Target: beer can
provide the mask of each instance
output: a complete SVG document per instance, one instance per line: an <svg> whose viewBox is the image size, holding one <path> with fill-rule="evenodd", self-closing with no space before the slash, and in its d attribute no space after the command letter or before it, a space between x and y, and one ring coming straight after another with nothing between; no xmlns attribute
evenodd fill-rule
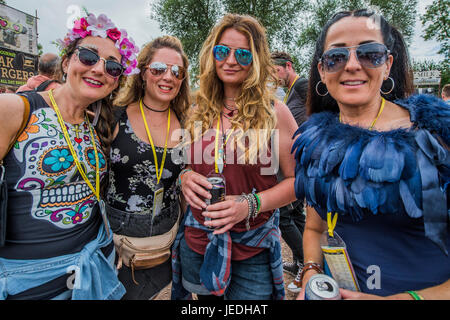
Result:
<svg viewBox="0 0 450 320"><path fill-rule="evenodd" d="M226 191L225 186L225 182L224 178L220 177L210 177L206 179L212 184L212 189L209 190L209 191L211 195L211 199L205 199L206 204L209 205L217 203L225 200ZM205 216L205 221L210 221L211 219L212 218L206 217Z"/></svg>
<svg viewBox="0 0 450 320"><path fill-rule="evenodd" d="M315 274L310 278L305 287L305 300L340 300L341 296L339 291L339 287L336 281L332 278L324 274Z"/></svg>

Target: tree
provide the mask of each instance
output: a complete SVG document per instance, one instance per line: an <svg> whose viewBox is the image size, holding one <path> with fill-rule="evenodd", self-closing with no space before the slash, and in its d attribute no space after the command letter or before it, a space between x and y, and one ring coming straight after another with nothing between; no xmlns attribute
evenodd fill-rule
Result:
<svg viewBox="0 0 450 320"><path fill-rule="evenodd" d="M231 0L159 0L154 3L152 7L152 13L150 17L158 22L161 30L179 38L181 41L192 66L191 73L194 77L198 72L198 55L202 45L210 30L214 25L225 13L229 12L252 15L258 19L266 29L269 43L276 47L283 47L284 43L292 42L294 34L290 31L295 29L296 16L302 8L305 0L249 0L245 1Z"/></svg>
<svg viewBox="0 0 450 320"><path fill-rule="evenodd" d="M407 42L411 41L414 30L417 0L316 0L312 1L298 0L190 0L158 0L153 4L151 17L159 22L161 30L178 37L181 41L193 67L192 74L198 73L198 54L203 43L212 26L227 12L252 15L258 19L266 29L270 50L280 50L289 52L293 58L296 71L305 77L308 73L309 66L315 42L322 28L335 12L346 10L350 10L371 7L376 8L385 18L402 32Z"/></svg>
<svg viewBox="0 0 450 320"><path fill-rule="evenodd" d="M318 38L323 27L326 23L336 12L354 10L364 8L371 8L380 13L386 20L397 28L403 35L407 43L411 42L414 31L415 18L417 9L417 0L318 0L312 1L299 19L299 31L297 39L294 45L290 47L290 52L294 51L299 59L299 68L304 73L308 73L311 58L313 53L316 40Z"/></svg>
<svg viewBox="0 0 450 320"><path fill-rule="evenodd" d="M437 52L444 55L445 59L444 63L448 65L450 62L450 0L434 0L432 4L426 7L426 12L421 18L422 25L425 27L423 37L425 40L429 40L433 39L437 40L440 44L440 50Z"/></svg>

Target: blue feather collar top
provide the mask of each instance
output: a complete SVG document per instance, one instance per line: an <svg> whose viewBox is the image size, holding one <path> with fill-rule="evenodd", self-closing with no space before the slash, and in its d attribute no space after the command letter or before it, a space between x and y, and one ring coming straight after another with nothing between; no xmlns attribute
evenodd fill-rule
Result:
<svg viewBox="0 0 450 320"><path fill-rule="evenodd" d="M350 215L355 221L362 219L365 214L395 214L404 213L413 218L424 218L425 235L434 242L447 254L446 242L450 214L447 203L450 172L450 160L448 148L450 144L450 106L438 98L427 95L416 95L407 99L394 102L408 110L413 127L406 129L397 129L390 131L373 131L340 123L337 114L328 112L315 114L297 130L293 150L297 161L296 168L295 192L298 198L306 198L308 205L312 206L321 214L328 212L337 212Z"/></svg>

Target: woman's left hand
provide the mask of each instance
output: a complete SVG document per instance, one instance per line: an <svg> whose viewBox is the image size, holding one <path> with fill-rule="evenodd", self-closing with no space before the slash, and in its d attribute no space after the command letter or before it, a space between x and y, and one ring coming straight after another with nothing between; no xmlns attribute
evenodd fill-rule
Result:
<svg viewBox="0 0 450 320"><path fill-rule="evenodd" d="M236 201L241 197L235 195L233 196L226 196L224 201L213 204L206 207L206 211L203 211L202 214L205 217L209 217L213 220L209 221L205 221L205 226L208 226L214 228L214 234L219 234L224 233L231 229L234 225L240 222L245 219L248 215L248 204L246 200L240 201Z"/></svg>

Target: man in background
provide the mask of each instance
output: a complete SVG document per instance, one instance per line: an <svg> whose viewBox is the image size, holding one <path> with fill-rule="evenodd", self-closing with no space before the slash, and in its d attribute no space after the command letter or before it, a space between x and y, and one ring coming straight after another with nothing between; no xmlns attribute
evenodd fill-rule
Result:
<svg viewBox="0 0 450 320"><path fill-rule="evenodd" d="M448 103L450 103L450 83L448 84L446 84L443 88L441 94L442 99Z"/></svg>
<svg viewBox="0 0 450 320"><path fill-rule="evenodd" d="M40 57L38 65L38 75L29 78L26 84L18 88L17 92L28 91L32 90L43 91L52 89L57 88L60 84L61 75L60 66L61 61L58 55L51 53L45 53Z"/></svg>
<svg viewBox="0 0 450 320"><path fill-rule="evenodd" d="M301 290L300 273L303 267L303 250L302 239L305 223L305 216L303 206L303 200L296 200L296 201L284 207L280 208L280 222L279 226L282 234L283 239L293 252L293 262L283 261L283 270L296 277L294 281L288 285L287 289L292 292L298 292ZM272 53L271 57L276 69L279 85L285 87L286 91L283 101L288 107L293 115L298 125L300 125L307 119L305 106L308 81L304 78L300 78L293 68L293 61L290 55L284 52L277 51Z"/></svg>

